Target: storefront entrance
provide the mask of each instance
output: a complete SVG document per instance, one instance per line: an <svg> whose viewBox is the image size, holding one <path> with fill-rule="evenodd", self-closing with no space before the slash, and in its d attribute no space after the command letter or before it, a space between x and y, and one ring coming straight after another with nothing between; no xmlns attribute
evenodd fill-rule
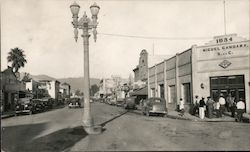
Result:
<svg viewBox="0 0 250 152"><path fill-rule="evenodd" d="M233 98L234 97L235 97L235 101L239 101L240 97L241 98L245 99L245 90L244 75L234 75L232 76L224 76L214 77L210 77L210 93L214 100L218 100L218 98L221 93L223 94L225 98L227 97L230 92Z"/></svg>

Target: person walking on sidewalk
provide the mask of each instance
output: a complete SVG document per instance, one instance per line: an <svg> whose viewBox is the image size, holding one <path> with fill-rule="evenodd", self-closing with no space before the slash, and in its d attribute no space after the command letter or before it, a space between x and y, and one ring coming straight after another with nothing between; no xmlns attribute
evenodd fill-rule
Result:
<svg viewBox="0 0 250 152"><path fill-rule="evenodd" d="M236 121L242 122L243 113L245 112L245 103L244 103L242 98L239 98L241 99L237 102L236 106L237 108L237 112Z"/></svg>
<svg viewBox="0 0 250 152"><path fill-rule="evenodd" d="M206 97L208 98L207 105L207 116L208 118L212 118L213 114L213 110L214 100L209 96L210 97Z"/></svg>
<svg viewBox="0 0 250 152"><path fill-rule="evenodd" d="M205 105L204 97L202 97L202 98L199 102L199 117L202 119L204 119L205 115L205 109L206 103Z"/></svg>
<svg viewBox="0 0 250 152"><path fill-rule="evenodd" d="M221 117L223 113L224 115L225 110L225 106L226 102L224 96L223 98L223 94L220 94L219 102L220 106L220 115Z"/></svg>
<svg viewBox="0 0 250 152"><path fill-rule="evenodd" d="M184 111L185 113L184 106L184 102L182 98L180 98L180 103L179 108L180 112L180 116L184 116Z"/></svg>

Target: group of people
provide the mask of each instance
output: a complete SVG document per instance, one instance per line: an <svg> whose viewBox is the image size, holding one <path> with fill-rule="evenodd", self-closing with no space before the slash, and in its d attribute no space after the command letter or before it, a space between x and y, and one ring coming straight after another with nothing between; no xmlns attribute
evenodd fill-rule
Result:
<svg viewBox="0 0 250 152"><path fill-rule="evenodd" d="M227 112L231 112L231 116L236 118L237 121L242 121L242 117L244 112L245 112L245 104L243 99L241 98L240 97L239 101L235 101L235 97L232 97L232 95L230 93L225 99L223 94L220 94L219 98L216 100L209 96L205 102L205 98L203 97L199 100L197 94L195 97L191 111L192 116L193 115L195 115L198 113L200 118L204 120L205 116L209 118L213 118L214 112L216 113L216 117L219 118L227 111ZM181 97L179 107L181 117L182 116L184 115L184 102L182 98ZM236 116L235 114L236 112Z"/></svg>

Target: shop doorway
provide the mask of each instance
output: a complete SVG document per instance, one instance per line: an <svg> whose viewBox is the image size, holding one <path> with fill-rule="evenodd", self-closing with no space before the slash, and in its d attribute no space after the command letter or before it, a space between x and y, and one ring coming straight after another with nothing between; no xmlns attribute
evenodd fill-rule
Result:
<svg viewBox="0 0 250 152"><path fill-rule="evenodd" d="M173 86L169 86L169 103L176 103L177 102L176 97L176 90L175 85L171 85Z"/></svg>
<svg viewBox="0 0 250 152"><path fill-rule="evenodd" d="M160 96L161 98L165 98L164 91L165 93L164 88L164 84L160 84L159 86L160 92Z"/></svg>
<svg viewBox="0 0 250 152"><path fill-rule="evenodd" d="M235 97L235 101L239 101L240 97L241 98L245 99L245 90L244 75L235 75L231 76L226 76L210 77L210 93L214 100L218 100L220 94L224 94L222 95L226 98L227 97L229 93L233 96L231 97Z"/></svg>
<svg viewBox="0 0 250 152"><path fill-rule="evenodd" d="M191 102L191 90L190 83L185 83L183 84L182 85L182 95L184 100L186 104L190 104Z"/></svg>

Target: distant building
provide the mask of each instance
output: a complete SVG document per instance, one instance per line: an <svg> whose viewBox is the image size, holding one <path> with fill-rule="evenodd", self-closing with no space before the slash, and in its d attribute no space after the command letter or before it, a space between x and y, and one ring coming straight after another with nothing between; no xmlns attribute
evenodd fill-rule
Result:
<svg viewBox="0 0 250 152"><path fill-rule="evenodd" d="M218 100L219 95L221 94L226 98L230 92L237 102L241 97L246 104L246 110L249 114L250 112L250 52L249 54L250 41L246 39L239 37L235 34L228 34L230 35L215 36L213 40L201 46L194 45L185 51L174 56L149 68L149 91L148 93L150 97L154 96L163 97L167 100L167 105L170 109L173 108L174 110L179 103L179 99L183 98L187 109L193 103L195 95L199 95L199 99L202 97L206 98L210 95L214 100Z"/></svg>
<svg viewBox="0 0 250 152"><path fill-rule="evenodd" d="M34 99L35 98L38 98L40 91L38 87L39 86L39 82L36 81L32 79L30 80L26 82L25 81L26 86L26 90L33 94Z"/></svg>
<svg viewBox="0 0 250 152"><path fill-rule="evenodd" d="M167 55L149 55L149 53L144 49L143 49L140 54L139 60L139 64L137 65L135 69L133 69L134 74L134 78L133 89L134 91L130 93L130 95L135 96L137 96L138 99L144 99L148 97L148 69L149 67L154 65L159 62L163 61L171 56Z"/></svg>
<svg viewBox="0 0 250 152"><path fill-rule="evenodd" d="M148 74L148 68L156 64L157 63L161 62L170 57L169 55L149 55L147 51L144 49L143 49L140 54L139 60L139 64L137 65L135 69L133 69L134 75L134 89L138 89L147 86Z"/></svg>
<svg viewBox="0 0 250 152"><path fill-rule="evenodd" d="M148 64L148 54L146 50L145 49L141 51L139 59L139 64L135 67L137 68L133 69L134 73L134 81L136 82L140 80L142 81L146 81L147 80Z"/></svg>
<svg viewBox="0 0 250 152"><path fill-rule="evenodd" d="M61 84L60 85L60 91L63 99L64 98L70 98L70 96L71 86L67 83L63 83Z"/></svg>
<svg viewBox="0 0 250 152"><path fill-rule="evenodd" d="M24 82L18 80L14 72L13 72L11 67L9 67L1 73L2 78L1 81L2 96L1 99L2 102L0 103L2 104L1 107L2 112L13 111L14 111L15 107L15 101L16 103L19 99L19 94L21 91L25 92L25 83L22 83Z"/></svg>
<svg viewBox="0 0 250 152"><path fill-rule="evenodd" d="M118 92L118 91L121 92L123 87L124 87L124 84L128 84L129 79L124 79L119 76L111 76L111 78L105 78L100 81L98 95L99 93L100 97L104 96L108 96L111 95L116 96ZM118 93L120 94L122 93L120 93Z"/></svg>
<svg viewBox="0 0 250 152"><path fill-rule="evenodd" d="M45 89L47 90L50 97L57 100L58 99L60 98L60 82L56 80L41 80L39 81L40 83L39 89Z"/></svg>

